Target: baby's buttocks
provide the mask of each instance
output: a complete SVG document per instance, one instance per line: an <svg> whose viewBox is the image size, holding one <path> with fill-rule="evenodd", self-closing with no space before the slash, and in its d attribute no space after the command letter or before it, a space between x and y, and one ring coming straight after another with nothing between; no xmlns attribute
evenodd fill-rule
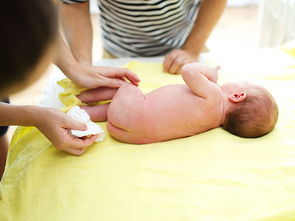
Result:
<svg viewBox="0 0 295 221"><path fill-rule="evenodd" d="M116 126L128 130L132 130L140 128L143 126L145 105L145 97L142 93L139 88L129 84L126 84L121 87L116 94L113 99L110 105L108 112L108 118L111 123Z"/></svg>

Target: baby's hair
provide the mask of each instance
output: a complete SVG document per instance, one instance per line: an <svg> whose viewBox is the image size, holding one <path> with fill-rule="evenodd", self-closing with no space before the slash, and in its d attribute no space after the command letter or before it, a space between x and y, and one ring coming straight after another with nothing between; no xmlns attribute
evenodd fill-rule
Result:
<svg viewBox="0 0 295 221"><path fill-rule="evenodd" d="M1 44L0 57L0 92L4 91L17 82L21 82L27 79L29 73L38 63L43 54L56 39L58 26L57 9L52 0L10 0L1 2L0 25L1 31L0 40Z"/></svg>
<svg viewBox="0 0 295 221"><path fill-rule="evenodd" d="M259 137L264 135L271 131L274 127L277 121L278 115L278 108L276 103L273 97L268 91L263 88L257 87L246 89L247 96L245 100L240 103L233 104L230 110L226 114L224 122L222 126L224 129L235 135L242 137L250 138Z"/></svg>

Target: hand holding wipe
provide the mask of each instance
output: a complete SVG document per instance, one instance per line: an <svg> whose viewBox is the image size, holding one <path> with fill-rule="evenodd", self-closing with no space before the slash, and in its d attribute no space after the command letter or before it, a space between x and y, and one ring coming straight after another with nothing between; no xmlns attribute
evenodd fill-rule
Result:
<svg viewBox="0 0 295 221"><path fill-rule="evenodd" d="M95 142L102 142L105 138L105 133L103 129L98 125L90 120L90 118L86 111L82 110L79 106L73 106L67 113L67 115L71 117L73 119L85 124L87 126L87 130L83 131L77 130L72 130L70 131L72 135L78 137L82 137L92 135L98 135L97 140L96 138Z"/></svg>

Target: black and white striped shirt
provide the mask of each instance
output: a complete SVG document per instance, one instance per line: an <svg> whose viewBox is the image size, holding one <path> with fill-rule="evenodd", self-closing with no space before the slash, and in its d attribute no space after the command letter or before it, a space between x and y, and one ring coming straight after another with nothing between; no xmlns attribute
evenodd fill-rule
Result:
<svg viewBox="0 0 295 221"><path fill-rule="evenodd" d="M162 55L175 48L180 48L184 43L191 31L196 17L200 0L98 0L100 12L100 21L102 32L104 48L112 54L118 57L145 57ZM70 4L81 3L88 0L61 0L65 3Z"/></svg>

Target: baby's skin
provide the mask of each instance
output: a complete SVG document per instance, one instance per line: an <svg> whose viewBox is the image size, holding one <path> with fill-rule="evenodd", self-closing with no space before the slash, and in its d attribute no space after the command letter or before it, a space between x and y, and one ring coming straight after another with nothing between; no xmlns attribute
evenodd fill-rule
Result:
<svg viewBox="0 0 295 221"><path fill-rule="evenodd" d="M225 84L221 87L217 84L218 68L214 68L198 63L186 64L182 69L182 77L186 84L167 85L152 91L145 96L140 89L129 83L123 84L118 90L105 88L100 88L85 92L79 95L79 99L85 102L89 102L113 98L111 103L102 105L84 107L93 121L102 121L107 120L107 128L111 136L122 142L138 144L152 143L190 136L221 126L224 120L226 111L232 104L244 101L246 94L243 89L252 85L246 82L229 83Z"/></svg>
<svg viewBox="0 0 295 221"><path fill-rule="evenodd" d="M84 109L89 113L92 120L106 120L106 118L101 116L107 113L107 127L110 134L115 138L123 142L140 144L157 142L194 135L220 126L223 119L223 98L220 87L216 84L218 68L212 68L195 62L193 65L186 65L182 70L182 75L186 84L182 84L168 85L157 89L145 95L144 95L140 89L133 85L128 83L122 85L117 92L113 89L104 88L96 91L92 91L92 96L88 93L80 96L80 100L90 102L90 96L94 100L110 98L114 94L115 94L110 105L89 107ZM109 96L99 97L103 89L105 94L109 93Z"/></svg>
<svg viewBox="0 0 295 221"><path fill-rule="evenodd" d="M108 118L107 127L110 134L117 139L124 142L141 144L146 143L151 143L189 136L203 132L219 126L221 121L221 116L222 104L218 98L209 101L201 97L195 95L187 85L167 85L144 95L140 89L130 84L124 84L118 91L114 97L108 111Z"/></svg>

